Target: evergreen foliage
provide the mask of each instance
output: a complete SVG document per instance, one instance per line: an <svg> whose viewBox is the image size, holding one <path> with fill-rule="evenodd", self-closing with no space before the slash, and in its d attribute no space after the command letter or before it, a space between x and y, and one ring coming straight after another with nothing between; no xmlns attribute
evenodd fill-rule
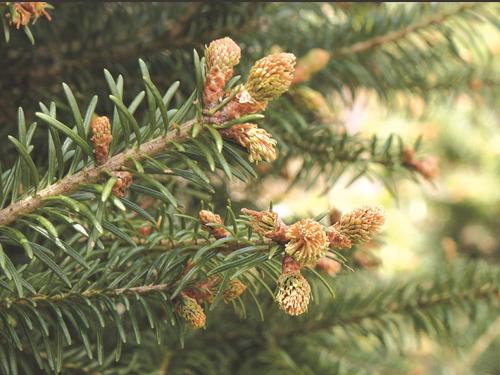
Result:
<svg viewBox="0 0 500 375"><path fill-rule="evenodd" d="M15 3L0 4L5 40L0 46L0 93L2 135L4 139L0 169L0 369L5 374L69 373L130 374L340 374L403 373L411 368L403 353L423 334L439 340L452 340L457 324L465 320L473 325L498 314L500 272L497 266L473 260L406 278L385 279L362 270L354 255L359 242L372 241L384 219L376 209L356 210L335 221L320 212L313 218L279 218L273 211L253 211L252 195L264 188L265 177L279 175L290 160L300 158L302 168L287 183L312 187L321 178L330 189L346 174L350 184L363 177L379 181L397 198L396 181L409 178L418 183L435 178L434 164L423 156L421 139L404 139L398 135L365 137L348 132L335 113L335 100L350 100L361 87L373 90L389 104L402 92L421 94L430 101L447 93L458 94L480 79L487 94L494 77L493 61L475 28L478 24L498 24L498 8L490 4L405 4L303 3L55 4L48 16L17 29L12 21ZM232 200L227 183L238 180L250 187L246 198ZM209 53L203 46L228 35L242 49L240 60L233 45L223 44ZM322 259L342 264L345 270L335 278L317 262Z"/></svg>

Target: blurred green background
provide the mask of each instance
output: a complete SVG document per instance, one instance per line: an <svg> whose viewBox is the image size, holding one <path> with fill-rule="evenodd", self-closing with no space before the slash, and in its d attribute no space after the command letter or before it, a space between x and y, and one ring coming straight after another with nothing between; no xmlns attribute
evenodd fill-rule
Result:
<svg viewBox="0 0 500 375"><path fill-rule="evenodd" d="M463 258L480 258L490 263L497 263L500 259L500 134L498 82L471 81L469 92L456 95L442 96L426 101L417 95L402 94L390 105L379 100L376 94L369 90L360 90L353 101L344 102L333 92L329 100L338 120L350 133L359 132L367 136L373 135L386 136L396 132L404 139L415 139L421 134L425 153L435 155L439 165L439 175L433 183L422 179L420 185L408 180L397 182L398 199L394 198L381 183L362 178L346 188L351 176L345 174L327 194L323 194L325 188L320 179L313 189L295 187L289 191L286 179L270 178L263 184L267 187L258 200L263 208L270 201L274 202L273 208L282 215L313 216L326 209L337 209L344 212L361 205L378 205L386 208L386 223L382 243L366 250L380 264L373 266L373 259L364 266L384 277L426 272L430 269L438 273L442 265ZM409 359L414 369L410 375L479 373L484 374L500 374L500 311L496 311L477 326L470 326L465 316L460 328L449 342L438 342L426 338L414 343L413 355ZM499 72L500 35L492 26L484 26L482 32L492 56L494 70ZM492 96L480 96L478 91L489 85L492 90ZM302 164L290 162L288 167L291 174Z"/></svg>

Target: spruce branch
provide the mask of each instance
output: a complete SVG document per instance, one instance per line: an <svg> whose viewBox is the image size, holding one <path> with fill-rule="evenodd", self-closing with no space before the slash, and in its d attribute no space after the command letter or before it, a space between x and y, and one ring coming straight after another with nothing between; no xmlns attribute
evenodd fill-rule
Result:
<svg viewBox="0 0 500 375"><path fill-rule="evenodd" d="M235 37L239 36L254 30L261 24L259 18L250 18L241 24L238 28L228 27L217 28L204 33L202 40L199 33L194 35L189 32L194 20L198 18L203 11L203 3L190 3L183 15L173 20L169 17L163 28L165 31L158 35L154 35L150 25L146 25L138 31L137 40L150 39L149 43L141 43L130 46L126 43L120 43L109 46L103 45L97 45L82 58L74 59L70 57L63 59L49 68L45 67L31 67L25 70L17 70L16 79L25 79L29 77L30 81L42 83L60 75L64 72L83 68L90 69L103 63L117 63L136 59L139 56L147 56L162 51L172 51L197 47L204 41L214 39L223 35L230 34ZM41 46L39 53L43 58L47 58L45 49ZM69 48L69 45L63 45L61 49Z"/></svg>
<svg viewBox="0 0 500 375"><path fill-rule="evenodd" d="M5 59L0 90L19 96L0 100L7 114L10 101L24 106L35 98L57 96L52 82L61 74L88 68L70 76L78 92L62 86L67 100L40 103L42 126L48 125L50 132L35 132L37 123L27 124L22 109L18 113L18 136L10 138L17 151L5 150L0 173L0 373L90 373L94 374L201 373L208 375L270 373L342 373L370 371L375 362L384 372L394 357L380 359L380 350L404 349L402 343L415 332L443 338L466 318L472 329L483 313L494 318L500 297L498 269L475 261L452 269L436 268L421 278L385 279L364 272L346 273L352 260L367 268L370 260L355 255L372 250L384 218L377 209L356 210L333 220L334 214L283 221L273 209L258 212L252 195L233 194L232 176L256 190L260 176L256 171L312 185L320 179L328 190L346 171L352 174L349 184L362 176L394 184L395 178L436 177L436 163L419 155L420 138L411 147L397 135L368 138L342 130L329 100L347 92L352 99L363 88L374 89L384 100L400 89L418 93L432 83L457 89L447 76L462 82L493 76L492 71L477 76L475 64L464 74L462 69L476 43L479 57L483 45L472 24L492 22L489 6L468 5L370 6L341 14L328 12L328 4L272 5L148 5L58 6L51 28L37 27L37 49L24 50L22 45L0 45ZM208 46L204 57L186 50L206 42L207 35L236 37L244 52L240 66L239 45L225 37ZM105 70L106 82L99 82L93 75L104 59L123 74L115 77ZM148 54L148 64L140 60L141 77L128 78L137 54ZM465 363L472 364L492 338L489 331ZM293 157L304 162L295 177L290 174ZM104 84L109 86L111 101L97 102L105 95ZM96 94L84 110L80 105L89 93ZM258 34L243 32L259 24L263 26ZM250 69L249 55L256 59L270 52ZM339 251L367 240L366 247ZM175 81L166 91L159 89L175 75ZM184 68L193 55L195 72ZM251 71L246 81L233 73ZM285 98L269 103L292 87ZM207 330L193 335L193 330L206 325ZM174 100L184 102L177 108L169 104ZM271 163L252 167L263 160ZM487 80L472 85L486 86Z"/></svg>
<svg viewBox="0 0 500 375"><path fill-rule="evenodd" d="M130 148L112 157L105 163L101 165L85 169L73 175L68 176L31 196L10 205L0 211L0 226L7 226L16 220L19 216L30 213L44 205L46 199L52 197L60 195L66 195L75 191L83 185L99 182L103 177L104 173L109 172L117 171L126 166L132 164L132 160L142 160L149 156L154 156L166 149L173 142L183 142L189 138L189 133L196 122L194 119L179 126L177 130L171 132L164 136L159 136L143 144L138 148Z"/></svg>
<svg viewBox="0 0 500 375"><path fill-rule="evenodd" d="M104 295L110 297L116 297L122 295L132 295L136 294L143 295L150 294L154 292L160 292L168 290L172 285L171 283L158 284L135 286L137 287L110 289L91 289L80 292L73 292L50 295L37 294L24 298L20 299L6 298L1 301L0 305L8 307L18 304L23 304L35 302L59 302L68 300L74 298L78 299L85 298L90 298Z"/></svg>
<svg viewBox="0 0 500 375"><path fill-rule="evenodd" d="M478 6L477 3L464 3L449 9L447 9L422 19L402 29L390 32L384 35L374 37L370 39L356 43L350 46L343 47L337 50L331 51L331 57L335 58L364 52L368 50L375 49L381 46L396 42L399 40L404 38L411 34L434 25L439 25L455 15L469 9L473 9Z"/></svg>
<svg viewBox="0 0 500 375"><path fill-rule="evenodd" d="M441 305L448 306L460 301L462 304L464 301L475 302L487 299L497 298L500 291L500 286L493 284L489 285L477 285L457 293L450 293L446 291L439 291L429 296L419 296L415 299L406 302L394 301L389 305L383 306L376 306L361 313L343 317L333 318L332 320L318 321L313 321L302 326L283 333L283 337L290 337L307 333L327 330L339 326L346 326L352 324L358 324L365 320L380 320L392 314L398 314L404 316L411 316L413 312L421 311L425 311Z"/></svg>

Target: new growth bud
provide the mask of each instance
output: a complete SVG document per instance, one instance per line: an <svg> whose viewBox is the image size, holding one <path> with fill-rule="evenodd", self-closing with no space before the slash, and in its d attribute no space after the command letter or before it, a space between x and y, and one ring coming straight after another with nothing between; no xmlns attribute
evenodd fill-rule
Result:
<svg viewBox="0 0 500 375"><path fill-rule="evenodd" d="M259 234L263 236L274 240L280 242L284 241L284 235L286 226L276 213L272 211L256 211L244 208L240 211L244 214L250 217L250 224L253 230Z"/></svg>
<svg viewBox="0 0 500 375"><path fill-rule="evenodd" d="M295 56L290 53L278 53L267 56L257 61L251 69L247 82L233 89L231 93L225 93L225 85L233 73L233 66L239 63L241 55L241 49L228 37L212 41L205 51L205 57L207 72L207 76L204 89L204 99L206 119L211 123L220 124L249 114L261 112L266 108L269 101L275 99L288 90L293 79L295 64ZM276 142L268 132L251 123L245 123L226 129L221 129L220 132L225 138L233 140L247 149L250 162L271 161L276 160ZM225 96L227 100L222 108L218 106Z"/></svg>
<svg viewBox="0 0 500 375"><path fill-rule="evenodd" d="M117 171L119 172L114 172L115 177L117 177L117 180L114 185L112 189L112 192L115 196L120 197L124 197L127 195L129 187L130 187L133 181L133 176L130 172L126 171Z"/></svg>
<svg viewBox="0 0 500 375"><path fill-rule="evenodd" d="M253 98L258 101L269 101L275 99L287 91L294 77L295 65L295 56L290 53L277 53L265 57L257 61L251 69L248 79L245 85L246 89Z"/></svg>
<svg viewBox="0 0 500 375"><path fill-rule="evenodd" d="M239 63L241 55L241 49L232 39L228 37L223 38L212 41L205 50L205 61L209 72L212 68L216 68L225 74L232 74L233 67Z"/></svg>
<svg viewBox="0 0 500 375"><path fill-rule="evenodd" d="M379 208L373 207L363 208L357 209L347 214L343 215L339 221L329 228L329 234L328 232L331 247L346 248L350 248L352 244L356 244L370 241L373 237L379 231L385 220L383 212Z"/></svg>
<svg viewBox="0 0 500 375"><path fill-rule="evenodd" d="M205 324L206 320L206 316L202 308L195 299L187 296L183 296L181 301L176 305L176 312L191 328L196 329L202 328Z"/></svg>
<svg viewBox="0 0 500 375"><path fill-rule="evenodd" d="M224 87L233 74L233 67L238 64L241 56L241 51L239 46L229 37L225 37L211 42L205 50L205 59L207 71L204 92L204 102L206 107L210 108L219 102L225 94Z"/></svg>
<svg viewBox="0 0 500 375"><path fill-rule="evenodd" d="M270 162L275 160L277 156L275 147L277 143L268 132L260 128L256 124L248 123L235 125L228 129L221 130L221 133L225 138L233 140L242 146L246 148L249 154L249 161L257 163L263 160Z"/></svg>
<svg viewBox="0 0 500 375"><path fill-rule="evenodd" d="M111 128L110 123L108 117L104 116L94 118L91 124L92 135L91 140L94 145L94 152L97 165L101 165L105 163L108 159L109 150L109 146L112 140Z"/></svg>
<svg viewBox="0 0 500 375"><path fill-rule="evenodd" d="M236 299L242 295L245 291L247 287L244 283L237 279L234 279L229 282L229 286L228 287L223 293L223 298L226 303L230 302Z"/></svg>
<svg viewBox="0 0 500 375"><path fill-rule="evenodd" d="M321 224L310 219L303 219L288 227L286 233L286 237L289 241L285 247L285 252L293 257L298 262L302 265L311 267L315 265L319 259L323 257L327 252L329 243L328 238Z"/></svg>
<svg viewBox="0 0 500 375"><path fill-rule="evenodd" d="M203 229L211 233L214 237L218 239L227 237L231 234L224 228L222 219L221 219L220 215L214 213L208 210L201 210L199 214L200 223L203 225Z"/></svg>
<svg viewBox="0 0 500 375"><path fill-rule="evenodd" d="M275 299L281 309L290 315L295 316L303 314L307 311L310 299L311 289L309 284L299 271L284 273L280 275L277 281L277 291L275 295Z"/></svg>

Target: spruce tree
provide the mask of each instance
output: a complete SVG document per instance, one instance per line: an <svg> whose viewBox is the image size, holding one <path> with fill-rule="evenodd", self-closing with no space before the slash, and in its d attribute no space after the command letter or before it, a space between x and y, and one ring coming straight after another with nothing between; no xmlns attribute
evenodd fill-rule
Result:
<svg viewBox="0 0 500 375"><path fill-rule="evenodd" d="M367 137L348 131L336 113L337 101L347 101L363 89L371 90L390 108L397 107L400 94L420 95L430 103L473 90L487 100L495 100L495 57L488 52L479 30L486 24L498 27L498 5L483 3L440 4L342 3L43 3L0 3L4 40L0 46L0 120L3 139L0 169L0 370L6 374L336 374L409 373L411 366L405 355L408 341L425 336L441 342L452 341L465 320L474 336L483 333L499 312L500 270L478 259L464 259L404 277L385 278L366 269L376 261L360 249L382 240L386 217L382 207L353 207L346 213L326 209L309 217L279 215L270 201L266 207L255 204L270 178L282 178L288 185L309 189L322 180L328 190L348 175L349 185L362 177L381 182L397 201L397 182L410 178L415 184L430 183L437 177L436 159L424 152L423 139L405 139L397 134ZM290 177L287 167L292 160L300 160L300 169ZM236 180L245 187L242 194L232 194Z"/></svg>

